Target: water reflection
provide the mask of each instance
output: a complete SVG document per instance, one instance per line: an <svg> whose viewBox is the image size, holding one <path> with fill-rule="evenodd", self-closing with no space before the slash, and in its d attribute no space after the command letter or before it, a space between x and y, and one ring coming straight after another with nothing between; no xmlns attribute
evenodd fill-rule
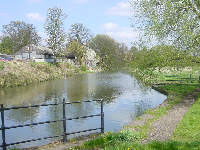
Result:
<svg viewBox="0 0 200 150"><path fill-rule="evenodd" d="M76 101L91 100L104 98L106 102L104 106L105 114L105 131L119 131L123 125L127 124L143 113L146 109L154 107L163 102L166 97L163 95L147 87L143 86L132 76L126 73L122 73L101 73L77 75L64 80L56 80L24 87L0 89L0 103L2 103L6 106L15 106L62 102L64 97L70 102ZM60 105L56 107L45 107L26 109L6 111L6 126L51 120L57 120L62 118L62 106ZM58 123L55 123L44 125L16 129L8 132L8 142L13 142L35 138L55 135L62 134L62 122ZM84 116L94 114L98 114L100 111L100 103L88 103L68 105L66 107L67 118L72 117ZM92 118L70 121L67 122L67 131L70 132L92 128L100 127L100 118L96 117ZM25 147L40 145L50 142L50 140L32 143L20 146ZM12 136L13 135L20 135L20 137Z"/></svg>

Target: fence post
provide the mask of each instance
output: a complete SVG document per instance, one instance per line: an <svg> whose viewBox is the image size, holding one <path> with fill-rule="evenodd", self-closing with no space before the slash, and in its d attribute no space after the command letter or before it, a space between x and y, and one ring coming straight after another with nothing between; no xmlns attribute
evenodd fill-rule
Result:
<svg viewBox="0 0 200 150"><path fill-rule="evenodd" d="M102 99L101 102L101 133L104 133L104 113L103 109L104 99Z"/></svg>
<svg viewBox="0 0 200 150"><path fill-rule="evenodd" d="M66 142L67 141L66 128L66 110L65 112L66 105L65 98L63 98L63 142Z"/></svg>
<svg viewBox="0 0 200 150"><path fill-rule="evenodd" d="M5 133L5 125L4 112L4 107L2 103L1 105L1 119L2 127L1 125L2 133L2 144L3 150L7 150L6 144Z"/></svg>

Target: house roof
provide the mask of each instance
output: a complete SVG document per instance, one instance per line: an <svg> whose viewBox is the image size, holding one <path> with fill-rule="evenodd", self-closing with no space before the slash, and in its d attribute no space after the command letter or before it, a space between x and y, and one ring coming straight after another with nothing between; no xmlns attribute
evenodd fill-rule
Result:
<svg viewBox="0 0 200 150"><path fill-rule="evenodd" d="M31 46L28 45L24 47L15 54L20 54L24 52L31 52L36 51L36 53L40 55L43 54L48 54L53 55L53 51L50 49L46 47L34 45L34 44L29 45Z"/></svg>

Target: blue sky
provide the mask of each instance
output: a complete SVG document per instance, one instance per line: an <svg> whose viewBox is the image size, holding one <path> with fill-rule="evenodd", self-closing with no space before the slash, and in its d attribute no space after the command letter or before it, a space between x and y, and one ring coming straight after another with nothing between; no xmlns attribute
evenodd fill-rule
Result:
<svg viewBox="0 0 200 150"><path fill-rule="evenodd" d="M66 33L72 23L82 23L88 27L94 35L97 34L107 34L114 38L119 42L123 42L130 46L132 41L133 42L138 39L138 31L129 26L134 22L130 20L132 12L128 1L120 0L61 0L1 0L0 11L0 30L2 29L2 25L7 24L11 21L18 20L25 21L25 22L34 24L34 25L41 36L45 38L44 26L46 15L48 8L54 7L56 6L62 8L68 16L65 22L65 27Z"/></svg>

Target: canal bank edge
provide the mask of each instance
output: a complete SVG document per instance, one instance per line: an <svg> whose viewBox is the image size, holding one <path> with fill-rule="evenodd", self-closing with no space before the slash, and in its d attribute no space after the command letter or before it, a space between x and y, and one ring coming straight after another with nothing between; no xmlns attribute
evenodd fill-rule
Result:
<svg viewBox="0 0 200 150"><path fill-rule="evenodd" d="M198 93L200 92L199 85L189 85L191 87L189 87L185 90L181 91L181 87L186 86L188 85L171 84L164 84L162 85L153 85L152 88L157 91L163 94L167 95L167 99L161 104L155 108L148 110L141 116L131 123L123 128L123 130L130 130L134 132L138 136L136 141L140 143L146 144L149 142L156 140L161 141L165 141L169 139L169 138L173 133L172 131L174 131L176 126L180 121L189 108L190 108L197 98ZM184 105L186 110L182 112L181 111L182 114L178 117L181 117L174 120L181 119L174 124L173 129L169 128L171 133L166 136L162 133L162 131L158 131L158 133L153 132L153 130L159 126L160 126L160 124L164 122L163 119L161 122L160 120L165 117L166 118L173 118L174 116L168 114L172 111L176 111L174 112L181 114L177 111ZM166 88L167 86L171 86L171 88ZM166 130L167 126L166 128L163 124L162 125ZM159 138L151 138L157 136ZM179 85L179 88L175 87ZM162 136L165 136L163 139ZM177 91L180 90L180 92ZM160 134L158 135L155 134Z"/></svg>
<svg viewBox="0 0 200 150"><path fill-rule="evenodd" d="M11 87L23 86L30 85L30 84L42 82L50 80L65 78L74 74L78 74L92 72L97 72L101 70L96 70L90 71L85 68L79 68L68 63L62 62L64 63L49 64L51 63L43 63L25 62L13 61L11 62L1 62L0 67L0 88Z"/></svg>

